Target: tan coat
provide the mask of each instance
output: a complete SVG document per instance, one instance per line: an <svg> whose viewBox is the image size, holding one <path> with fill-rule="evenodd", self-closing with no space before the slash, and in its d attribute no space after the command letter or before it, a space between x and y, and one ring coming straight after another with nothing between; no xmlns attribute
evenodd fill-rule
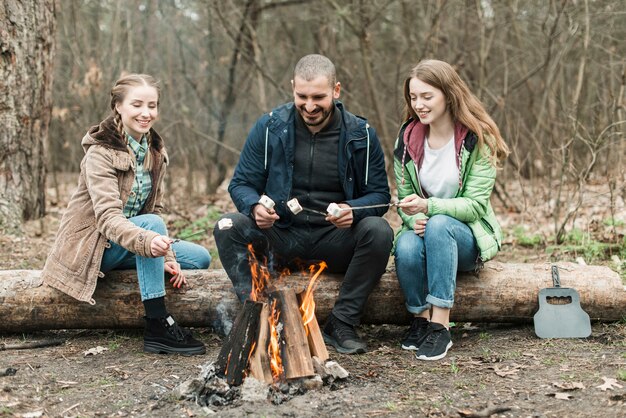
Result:
<svg viewBox="0 0 626 418"><path fill-rule="evenodd" d="M113 119L109 117L99 125L91 128L81 141L85 154L82 161L78 186L61 221L56 240L46 261L42 275L45 283L79 300L95 304L92 297L99 277L104 275L99 271L104 251L109 245L108 239L141 256L151 257L150 243L158 234L136 226L124 216L123 209L129 197L135 175L136 162L133 152L117 133ZM141 213L159 214L162 209L163 180L166 172L167 158L162 139L151 129L152 143L150 151L154 162L151 174L153 187ZM168 262L176 259L171 250L165 258Z"/></svg>

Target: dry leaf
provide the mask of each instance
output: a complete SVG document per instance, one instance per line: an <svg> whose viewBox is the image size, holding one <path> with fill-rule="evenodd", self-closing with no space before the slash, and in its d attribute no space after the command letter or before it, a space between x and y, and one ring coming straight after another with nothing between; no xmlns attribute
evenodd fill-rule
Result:
<svg viewBox="0 0 626 418"><path fill-rule="evenodd" d="M501 368L497 366L494 366L493 369L496 375L500 376L501 377L506 377L514 379L520 378L517 375L518 370L519 372L519 367L514 367L516 366L511 367L507 366Z"/></svg>
<svg viewBox="0 0 626 418"><path fill-rule="evenodd" d="M95 347L85 351L83 354L84 354L84 356L92 355L96 355L108 350L109 349L101 346L96 346L98 347Z"/></svg>
<svg viewBox="0 0 626 418"><path fill-rule="evenodd" d="M553 386L554 386L560 389L569 391L576 390L580 390L585 389L585 387L582 383L578 382L567 382L561 383L557 382L553 382Z"/></svg>
<svg viewBox="0 0 626 418"><path fill-rule="evenodd" d="M613 378L602 377L603 381L604 379L604 384L597 386L595 386L603 391L609 390L613 390L616 388L623 388L622 384L617 383L617 380Z"/></svg>
<svg viewBox="0 0 626 418"><path fill-rule="evenodd" d="M571 400L569 399L573 396L567 393L561 392L559 393L555 393L554 396L556 399L567 400Z"/></svg>

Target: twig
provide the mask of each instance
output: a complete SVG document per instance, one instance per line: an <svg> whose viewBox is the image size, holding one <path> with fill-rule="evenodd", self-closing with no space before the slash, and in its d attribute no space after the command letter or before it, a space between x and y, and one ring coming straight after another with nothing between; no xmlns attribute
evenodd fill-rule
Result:
<svg viewBox="0 0 626 418"><path fill-rule="evenodd" d="M62 339L52 339L48 340L28 342L14 344L0 343L0 351L9 350L29 349L46 347L55 346L63 344L66 341Z"/></svg>
<svg viewBox="0 0 626 418"><path fill-rule="evenodd" d="M73 405L66 409L60 413L61 416L73 409L79 406L82 403L77 403Z"/></svg>
<svg viewBox="0 0 626 418"><path fill-rule="evenodd" d="M494 414L499 413L506 412L512 409L509 407L497 407L488 407L476 412L469 413L462 411L458 411L459 415L466 418L487 418Z"/></svg>

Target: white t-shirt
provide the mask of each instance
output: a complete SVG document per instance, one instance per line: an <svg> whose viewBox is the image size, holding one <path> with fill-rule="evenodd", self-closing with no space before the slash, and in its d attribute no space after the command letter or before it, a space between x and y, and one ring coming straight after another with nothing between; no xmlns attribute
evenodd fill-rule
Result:
<svg viewBox="0 0 626 418"><path fill-rule="evenodd" d="M459 175L459 170L456 161L456 154L454 136L441 148L433 150L429 147L428 138L425 138L424 149L424 157L421 169L418 176L422 188L430 197L445 198L451 198L455 196L458 191Z"/></svg>

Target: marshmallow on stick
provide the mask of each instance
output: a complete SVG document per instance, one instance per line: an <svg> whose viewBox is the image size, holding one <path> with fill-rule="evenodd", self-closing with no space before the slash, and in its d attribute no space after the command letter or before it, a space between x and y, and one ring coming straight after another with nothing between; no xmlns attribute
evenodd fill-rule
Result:
<svg viewBox="0 0 626 418"><path fill-rule="evenodd" d="M219 230L223 230L232 228L233 224L233 223L232 219L228 218L224 218L219 220L218 225Z"/></svg>
<svg viewBox="0 0 626 418"><path fill-rule="evenodd" d="M303 211L303 207L299 204L299 202L297 198L293 198L287 202L287 206L291 212L295 215Z"/></svg>
<svg viewBox="0 0 626 418"><path fill-rule="evenodd" d="M336 203L330 203L328 207L327 208L327 213L335 217L337 217L341 216L341 214L342 208Z"/></svg>
<svg viewBox="0 0 626 418"><path fill-rule="evenodd" d="M269 197L265 195L262 195L259 200L258 203L265 207L268 211L273 211L275 204L275 202Z"/></svg>

